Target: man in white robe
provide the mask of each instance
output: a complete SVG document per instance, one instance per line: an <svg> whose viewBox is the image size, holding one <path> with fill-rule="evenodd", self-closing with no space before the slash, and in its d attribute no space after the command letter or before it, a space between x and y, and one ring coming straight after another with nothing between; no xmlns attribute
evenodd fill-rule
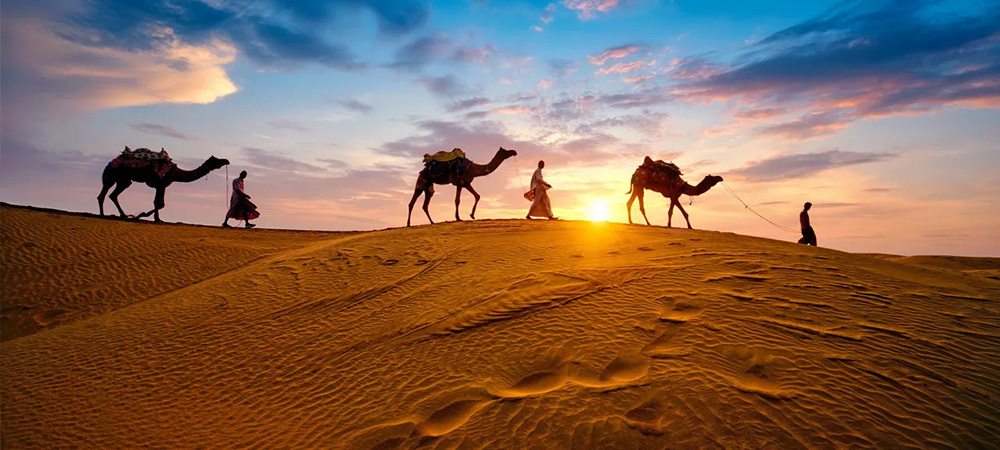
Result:
<svg viewBox="0 0 1000 450"><path fill-rule="evenodd" d="M542 170L544 167L544 161L539 161L538 168L534 172L531 181L531 190L535 194L528 212L526 219L530 219L533 217L544 217L550 219L557 219L553 215L549 198L546 191L552 187L549 183L545 182L542 176Z"/></svg>

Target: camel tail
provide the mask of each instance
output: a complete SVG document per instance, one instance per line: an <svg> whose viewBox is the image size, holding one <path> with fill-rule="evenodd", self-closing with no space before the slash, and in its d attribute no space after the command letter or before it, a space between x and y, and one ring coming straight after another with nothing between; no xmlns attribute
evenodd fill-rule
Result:
<svg viewBox="0 0 1000 450"><path fill-rule="evenodd" d="M628 192L626 192L626 195L631 194L634 188L633 182L632 184L630 181L630 188Z"/></svg>

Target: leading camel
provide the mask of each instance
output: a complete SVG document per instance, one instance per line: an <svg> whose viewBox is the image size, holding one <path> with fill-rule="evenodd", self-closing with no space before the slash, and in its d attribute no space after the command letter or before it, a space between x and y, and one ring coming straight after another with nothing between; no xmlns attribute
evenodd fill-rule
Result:
<svg viewBox="0 0 1000 450"><path fill-rule="evenodd" d="M480 196L472 187L471 182L478 177L488 175L497 169L504 160L517 155L516 150L508 150L500 147L496 154L488 164L484 165L473 163L461 174L445 173L431 174L429 170L425 169L420 172L415 186L415 190L409 205L407 226L410 226L412 210L415 203L421 194L425 195L422 208L432 225L434 223L428 211L429 202L434 193L434 184L454 184L457 188L455 202L455 219L461 221L458 213L462 188L467 189L476 199L470 216L473 220Z"/></svg>
<svg viewBox="0 0 1000 450"><path fill-rule="evenodd" d="M192 182L203 177L212 171L229 164L228 160L210 156L204 163L197 168L189 171L180 168L175 165L163 176L158 175L152 163L141 167L119 164L115 167L110 163L105 168L102 175L103 188L97 198L99 205L100 215L104 215L103 203L105 196L111 187L115 186L109 197L117 208L121 217L127 217L118 201L118 195L134 182L144 183L155 189L154 204L154 209L140 214L135 218L139 219L153 215L155 222L162 222L158 213L165 205L164 196L166 187L175 182Z"/></svg>
<svg viewBox="0 0 1000 450"><path fill-rule="evenodd" d="M688 214L684 209L679 201L681 195L697 196L706 192L724 179L719 176L707 175L698 185L693 186L684 181L677 175L670 177L664 182L652 182L652 171L641 166L632 175L630 188L629 192L631 196L627 203L629 224L633 223L631 217L631 208L634 201L638 196L640 210L647 224L650 225L645 212L643 199L645 188L660 193L665 197L670 198L670 207L668 213L668 227L671 227L673 210L675 206L680 209L687 223L688 228L692 229Z"/></svg>

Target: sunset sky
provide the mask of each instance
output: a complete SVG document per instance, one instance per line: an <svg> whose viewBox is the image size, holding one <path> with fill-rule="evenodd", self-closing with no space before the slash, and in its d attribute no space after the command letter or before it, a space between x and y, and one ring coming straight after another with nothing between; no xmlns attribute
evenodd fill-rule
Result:
<svg viewBox="0 0 1000 450"><path fill-rule="evenodd" d="M607 209L612 221L625 221L630 175L645 155L676 162L693 185L709 174L718 175L754 209L779 224L795 229L803 201L813 202L812 218L821 246L856 252L1000 256L1000 5L996 2L857 1L567 0L560 1L258 0L147 1L4 0L2 4L0 201L96 213L101 171L125 146L166 149L182 168L194 168L210 155L230 159L229 175L248 170L246 189L261 210L260 227L336 230L374 229L406 225L406 209L424 153L462 147L473 161L486 163L501 145L520 154L474 185L482 196L478 218L523 218L528 206L521 194L538 160L544 159L555 214L565 219L587 219ZM686 205L694 227L794 241L800 236L780 230L750 213L720 185ZM168 187L163 220L219 225L227 208L225 169L200 181ZM439 185L430 210L436 221L453 220L454 187ZM120 197L129 214L151 208L153 190L135 184ZM667 200L650 192L645 207L653 224L667 224ZM474 199L464 193L461 216L467 218ZM427 223L421 211L414 211L414 224ZM685 224L675 212L674 226Z"/></svg>

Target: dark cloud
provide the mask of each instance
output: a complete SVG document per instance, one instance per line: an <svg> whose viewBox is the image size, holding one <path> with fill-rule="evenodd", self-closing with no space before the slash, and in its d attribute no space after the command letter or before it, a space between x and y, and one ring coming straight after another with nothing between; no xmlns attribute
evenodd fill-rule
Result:
<svg viewBox="0 0 1000 450"><path fill-rule="evenodd" d="M322 172L325 170L321 167L306 163L275 153L258 148L247 147L242 149L247 161L251 164L272 170L288 172Z"/></svg>
<svg viewBox="0 0 1000 450"><path fill-rule="evenodd" d="M453 51L453 44L450 38L446 35L433 35L418 38L409 43L404 45L396 50L393 62L388 66L394 69L413 72L418 71L433 60L443 58L448 55Z"/></svg>
<svg viewBox="0 0 1000 450"><path fill-rule="evenodd" d="M830 169L854 165L883 161L894 157L897 155L842 151L835 149L816 153L780 156L765 160L752 163L747 167L729 172L729 174L739 176L749 182L767 182L806 177Z"/></svg>
<svg viewBox="0 0 1000 450"><path fill-rule="evenodd" d="M374 111L374 108L371 106L354 99L350 99L352 100L341 101L340 104L345 107L353 111L360 112L366 114L368 114Z"/></svg>
<svg viewBox="0 0 1000 450"><path fill-rule="evenodd" d="M765 108L778 106L795 108L805 113L796 122L765 130L766 134L807 137L822 134L822 125L846 126L861 118L930 111L949 104L996 108L1000 106L1000 7L993 5L960 15L953 11L940 11L941 2L896 0L875 2L846 2L813 19L773 34L754 45L742 63L706 77L702 76L682 87L689 98L722 99L741 96Z"/></svg>
<svg viewBox="0 0 1000 450"><path fill-rule="evenodd" d="M419 72L422 68L435 61L448 61L462 63L472 63L485 64L498 55L498 51L489 43L479 47L471 46L464 46L447 34L437 34L417 38L397 49L392 60L388 67L401 71L410 72Z"/></svg>
<svg viewBox="0 0 1000 450"><path fill-rule="evenodd" d="M168 126L158 124L142 123L137 124L128 124L129 128L146 134L166 136L177 139L188 140L197 140L197 138L184 134Z"/></svg>
<svg viewBox="0 0 1000 450"><path fill-rule="evenodd" d="M63 20L66 26L60 28L62 37L83 45L134 50L147 50L155 48L175 38L186 44L199 45L214 39L220 39L234 46L258 64L267 67L287 67L312 62L340 69L352 70L364 67L347 47L349 40L335 41L328 32L331 25L366 12L376 16L379 33L390 36L405 34L421 27L429 17L429 5L422 1L398 0L362 0L340 1L302 0L270 0L253 3L198 0L182 0L167 2L156 0L119 0L115 1L92 1Z"/></svg>

